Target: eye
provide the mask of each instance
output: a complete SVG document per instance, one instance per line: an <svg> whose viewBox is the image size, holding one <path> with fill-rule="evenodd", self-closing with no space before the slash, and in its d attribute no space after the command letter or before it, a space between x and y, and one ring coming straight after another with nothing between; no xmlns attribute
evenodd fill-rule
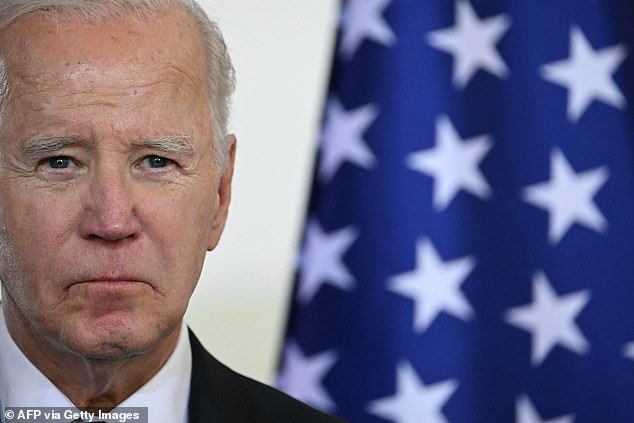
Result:
<svg viewBox="0 0 634 423"><path fill-rule="evenodd" d="M65 169L69 167L71 163L71 159L69 157L65 156L59 156L57 157L52 157L48 159L47 158L47 163L50 168L55 169Z"/></svg>
<svg viewBox="0 0 634 423"><path fill-rule="evenodd" d="M169 159L159 156L152 155L144 158L144 162L148 167L153 168L163 168L168 166L172 161Z"/></svg>
<svg viewBox="0 0 634 423"><path fill-rule="evenodd" d="M81 164L77 161L75 157L61 155L44 158L37 164L37 173L44 179L50 182L67 182L75 179L83 175L84 169Z"/></svg>

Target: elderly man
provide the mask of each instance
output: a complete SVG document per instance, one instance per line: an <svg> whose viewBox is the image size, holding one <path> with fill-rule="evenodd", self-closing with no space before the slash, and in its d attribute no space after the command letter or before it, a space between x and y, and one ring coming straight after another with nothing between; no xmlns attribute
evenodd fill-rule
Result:
<svg viewBox="0 0 634 423"><path fill-rule="evenodd" d="M194 0L0 0L0 276L2 283L2 312L0 316L0 400L4 407L96 407L107 410L117 406L149 407L150 422L338 422L276 391L232 372L210 356L183 324L183 315L198 279L206 252L215 249L223 230L230 201L235 149L235 138L226 135L229 98L233 89L232 67L219 31Z"/></svg>

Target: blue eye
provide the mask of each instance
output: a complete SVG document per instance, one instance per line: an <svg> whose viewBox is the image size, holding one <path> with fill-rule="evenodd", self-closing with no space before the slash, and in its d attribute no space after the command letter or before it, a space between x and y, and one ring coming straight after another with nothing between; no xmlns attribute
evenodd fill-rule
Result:
<svg viewBox="0 0 634 423"><path fill-rule="evenodd" d="M170 162L170 160L159 156L149 156L144 160L146 160L150 168L163 168L167 166Z"/></svg>
<svg viewBox="0 0 634 423"><path fill-rule="evenodd" d="M57 157L53 157L48 159L48 165L53 169L65 169L69 167L71 162L71 158L64 156L61 156Z"/></svg>

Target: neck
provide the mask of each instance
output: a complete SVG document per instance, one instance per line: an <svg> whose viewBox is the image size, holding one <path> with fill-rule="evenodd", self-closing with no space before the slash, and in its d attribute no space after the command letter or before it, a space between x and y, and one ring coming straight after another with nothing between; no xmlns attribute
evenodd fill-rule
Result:
<svg viewBox="0 0 634 423"><path fill-rule="evenodd" d="M11 298L5 298L2 307L9 332L14 341L29 360L80 409L91 408L110 410L119 404L149 381L162 367L174 351L180 333L181 325L177 325L174 330L156 344L139 353L116 359L99 359L86 357L57 345L35 330L15 307L11 307Z"/></svg>

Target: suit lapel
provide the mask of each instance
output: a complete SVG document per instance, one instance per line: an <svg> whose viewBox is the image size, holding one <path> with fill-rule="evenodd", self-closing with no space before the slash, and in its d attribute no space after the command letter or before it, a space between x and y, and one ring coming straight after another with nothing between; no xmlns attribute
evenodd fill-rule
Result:
<svg viewBox="0 0 634 423"><path fill-rule="evenodd" d="M190 329L189 334L192 351L192 372L189 407L189 423L237 423L258 422L262 420L260 413L256 410L254 398L243 382L243 378L218 361L207 352Z"/></svg>
<svg viewBox="0 0 634 423"><path fill-rule="evenodd" d="M189 413L189 423L225 423L225 422L215 405L211 395L210 382L207 369L208 364L205 356L207 353L192 332L188 328L190 341L192 352L192 372L190 388L190 395L188 407Z"/></svg>

